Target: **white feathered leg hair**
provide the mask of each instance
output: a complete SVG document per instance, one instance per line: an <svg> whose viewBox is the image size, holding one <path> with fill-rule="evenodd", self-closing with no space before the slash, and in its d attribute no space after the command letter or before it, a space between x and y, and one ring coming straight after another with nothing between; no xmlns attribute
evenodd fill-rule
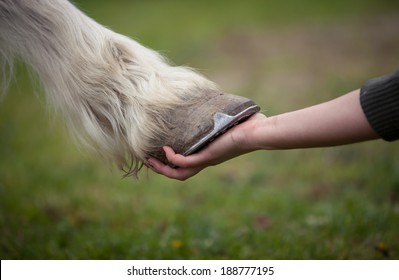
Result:
<svg viewBox="0 0 399 280"><path fill-rule="evenodd" d="M136 175L143 163L155 149L159 149L161 139L167 137L168 116L170 111L192 95L204 90L215 90L214 84L188 68L169 66L159 54L142 46L133 40L107 29L85 15L67 0L0 0L0 60L3 76L3 89L7 86L9 79L4 73L12 73L13 57L19 57L37 73L43 85L48 99L65 118L69 127L78 140L97 151L106 158L114 162L129 175Z"/></svg>

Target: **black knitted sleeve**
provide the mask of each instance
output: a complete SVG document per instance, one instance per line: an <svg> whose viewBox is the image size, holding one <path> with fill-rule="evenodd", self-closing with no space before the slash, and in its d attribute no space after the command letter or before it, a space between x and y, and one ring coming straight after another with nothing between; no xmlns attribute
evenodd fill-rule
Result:
<svg viewBox="0 0 399 280"><path fill-rule="evenodd" d="M395 72L395 73L372 79L366 82L361 89L360 94L360 102L367 119L371 126L381 138L387 141L393 141L399 138L399 71Z"/></svg>

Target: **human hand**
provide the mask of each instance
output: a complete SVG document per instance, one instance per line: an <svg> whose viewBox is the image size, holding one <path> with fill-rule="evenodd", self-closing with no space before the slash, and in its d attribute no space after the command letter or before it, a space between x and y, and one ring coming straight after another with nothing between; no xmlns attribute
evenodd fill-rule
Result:
<svg viewBox="0 0 399 280"><path fill-rule="evenodd" d="M220 136L203 149L197 153L187 156L180 155L175 153L171 147L162 147L169 162L178 167L174 168L164 164L155 158L149 158L146 164L155 172L170 178L180 180L185 180L193 176L198 173L206 167L216 165L243 154L256 150L260 148L257 144L255 134L256 129L266 117L263 114L257 113L244 122L228 130L227 132Z"/></svg>

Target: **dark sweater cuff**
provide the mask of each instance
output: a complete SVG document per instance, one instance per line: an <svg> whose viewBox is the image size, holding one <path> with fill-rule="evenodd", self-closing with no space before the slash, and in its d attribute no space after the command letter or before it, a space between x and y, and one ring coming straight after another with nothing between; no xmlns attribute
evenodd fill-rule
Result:
<svg viewBox="0 0 399 280"><path fill-rule="evenodd" d="M366 82L361 89L360 96L360 103L368 121L377 134L383 139L387 141L393 141L399 138L399 71L382 77L372 79Z"/></svg>

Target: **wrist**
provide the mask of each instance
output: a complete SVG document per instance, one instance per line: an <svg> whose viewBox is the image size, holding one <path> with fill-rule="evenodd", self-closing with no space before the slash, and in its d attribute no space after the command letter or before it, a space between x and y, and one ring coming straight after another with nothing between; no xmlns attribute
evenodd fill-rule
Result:
<svg viewBox="0 0 399 280"><path fill-rule="evenodd" d="M251 152L256 150L265 149L264 144L265 137L264 136L264 131L268 126L268 118L264 115L260 113L257 113L249 119L243 123L233 129L231 133L231 138L236 150L240 150L246 152Z"/></svg>
<svg viewBox="0 0 399 280"><path fill-rule="evenodd" d="M253 137L252 143L256 150L273 150L278 149L279 142L281 144L277 139L278 123L279 118L277 114L276 116L266 117L257 124L256 128L252 131Z"/></svg>

